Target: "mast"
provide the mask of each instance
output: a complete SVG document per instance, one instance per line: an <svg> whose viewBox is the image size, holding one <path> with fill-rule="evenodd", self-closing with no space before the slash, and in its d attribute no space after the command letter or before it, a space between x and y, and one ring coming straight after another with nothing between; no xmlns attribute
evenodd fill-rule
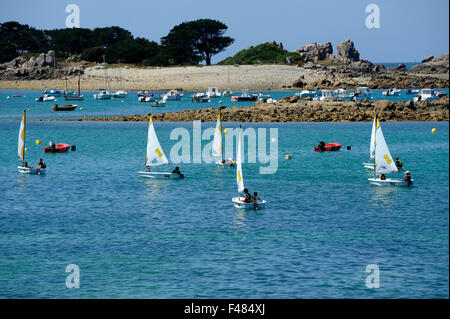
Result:
<svg viewBox="0 0 450 319"><path fill-rule="evenodd" d="M82 96L80 94L80 77L79 75L78 82L78 96Z"/></svg>
<svg viewBox="0 0 450 319"><path fill-rule="evenodd" d="M55 51L54 64L54 81L55 91L56 89L56 53Z"/></svg>
<svg viewBox="0 0 450 319"><path fill-rule="evenodd" d="M228 82L228 91L230 91L230 81L229 68L229 64L227 68Z"/></svg>
<svg viewBox="0 0 450 319"><path fill-rule="evenodd" d="M104 70L104 74L105 90L109 89L107 87L107 80L106 69L106 65L105 54L103 54L103 60Z"/></svg>

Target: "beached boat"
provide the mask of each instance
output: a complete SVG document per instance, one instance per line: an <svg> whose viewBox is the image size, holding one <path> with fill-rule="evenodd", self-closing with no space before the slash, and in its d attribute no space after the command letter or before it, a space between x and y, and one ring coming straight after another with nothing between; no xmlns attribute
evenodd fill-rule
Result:
<svg viewBox="0 0 450 319"><path fill-rule="evenodd" d="M266 200L259 200L255 203L249 203L245 201L245 197L241 197L241 193L243 193L245 188L244 185L244 181L242 171L242 129L240 126L240 129L238 141L237 158L236 162L237 166L236 171L236 176L238 192L238 196L232 198L232 202L235 207L241 209L260 209L265 207Z"/></svg>
<svg viewBox="0 0 450 319"><path fill-rule="evenodd" d="M375 151L374 149L375 154L374 161L375 161L374 172L374 177L368 179L369 183L373 185L382 186L412 186L413 180L409 183L402 179L390 179L392 178L381 179L381 174L385 175L399 171L390 153L382 131L381 126L378 119L376 119Z"/></svg>
<svg viewBox="0 0 450 319"><path fill-rule="evenodd" d="M219 112L216 125L211 151L211 156L215 161L216 164L220 166L225 166L234 167L235 163L236 162L231 159L224 159L223 151L222 138L221 112L221 110L225 108L224 106L223 106L219 108Z"/></svg>
<svg viewBox="0 0 450 319"><path fill-rule="evenodd" d="M370 143L369 152L369 162L363 163L363 165L366 169L373 170L374 170L374 164L372 161L374 160L375 156L375 148L376 140L375 142L376 131L376 127L378 119L377 115L376 115L373 121L371 133Z"/></svg>
<svg viewBox="0 0 450 319"><path fill-rule="evenodd" d="M35 101L40 102L56 101L56 97L54 96L50 96L46 94L44 94L44 95L40 97L35 99Z"/></svg>
<svg viewBox="0 0 450 319"><path fill-rule="evenodd" d="M436 95L435 91L431 89L422 89L418 95L413 98L414 103L415 102L424 101L432 101L438 99L438 95Z"/></svg>
<svg viewBox="0 0 450 319"><path fill-rule="evenodd" d="M26 151L25 144L25 139L26 117L26 110L24 110L19 130L18 143L18 155L19 159L22 163L23 166L25 162L25 149ZM17 166L18 172L22 174L34 174L45 175L46 173L46 169L33 168L31 167Z"/></svg>
<svg viewBox="0 0 450 319"><path fill-rule="evenodd" d="M340 89L335 90L335 94L336 98L340 99L341 100L349 100L351 99L350 92L349 94L348 90L342 88L338 88Z"/></svg>
<svg viewBox="0 0 450 319"><path fill-rule="evenodd" d="M183 94L178 92L177 90L170 90L170 91L163 95L163 97L166 97L166 100L181 100Z"/></svg>
<svg viewBox="0 0 450 319"><path fill-rule="evenodd" d="M56 104L52 109L54 111L71 111L77 108L78 105L75 104L61 105Z"/></svg>
<svg viewBox="0 0 450 319"><path fill-rule="evenodd" d="M258 94L253 94L250 90L246 89L244 89L241 94L240 96L233 96L231 97L231 101L256 101L258 97Z"/></svg>
<svg viewBox="0 0 450 319"><path fill-rule="evenodd" d="M185 175L172 172L156 172L150 171L151 168L165 165L169 164L169 162L165 155L157 137L152 120L151 114L149 120L149 125L147 138L146 159L146 171L142 171L138 172L140 176L145 178L162 179L183 179Z"/></svg>

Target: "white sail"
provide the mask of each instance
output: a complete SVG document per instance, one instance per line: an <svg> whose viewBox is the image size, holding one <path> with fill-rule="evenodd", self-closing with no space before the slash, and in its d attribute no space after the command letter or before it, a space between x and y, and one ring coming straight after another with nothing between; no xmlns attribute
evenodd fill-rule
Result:
<svg viewBox="0 0 450 319"><path fill-rule="evenodd" d="M398 170L390 153L379 123L377 120L376 138L375 136L376 143L375 152L375 172L381 174L386 174L399 171Z"/></svg>
<svg viewBox="0 0 450 319"><path fill-rule="evenodd" d="M18 154L19 160L23 162L24 161L25 145L25 126L26 116L26 112L24 111L20 126L18 140Z"/></svg>
<svg viewBox="0 0 450 319"><path fill-rule="evenodd" d="M218 160L222 160L222 142L221 125L220 112L219 112L214 135L214 139L212 145L212 151L211 155L214 159Z"/></svg>
<svg viewBox="0 0 450 319"><path fill-rule="evenodd" d="M375 155L375 151L376 139L375 140L376 133L376 129L378 125L378 118L376 115L373 121L371 136L370 143L370 151L369 157L370 159L374 159Z"/></svg>
<svg viewBox="0 0 450 319"><path fill-rule="evenodd" d="M146 166L157 166L164 165L169 163L161 147L155 132L151 116L150 115L149 123L148 136L147 145L146 162Z"/></svg>
<svg viewBox="0 0 450 319"><path fill-rule="evenodd" d="M242 133L242 129L240 128L238 144L237 157L237 165L236 174L238 190L239 193L243 192L244 188L244 184L242 172L242 152L241 147Z"/></svg>

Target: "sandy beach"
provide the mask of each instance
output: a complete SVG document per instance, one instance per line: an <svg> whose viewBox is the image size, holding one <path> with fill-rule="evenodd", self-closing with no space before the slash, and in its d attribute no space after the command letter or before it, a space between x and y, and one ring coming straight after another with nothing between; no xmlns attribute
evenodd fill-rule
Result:
<svg viewBox="0 0 450 319"><path fill-rule="evenodd" d="M313 81L319 78L310 71L296 66L280 65L262 65L254 66L248 65L230 66L213 65L215 66L202 66L137 68L131 67L107 68L107 75L110 90L148 90L163 91L173 89L181 89L187 91L203 91L208 87L214 86L222 90L228 89L228 71L230 79L230 90L237 90L247 89L256 90L278 90L285 86L290 86L294 81L303 76ZM97 90L105 87L103 66L93 66L85 69L85 73L81 77L81 90ZM0 89L10 89L41 90L55 87L55 82L52 78L47 80L0 81ZM65 89L65 79L56 79L56 89ZM72 88L76 87L77 77L69 77L68 86Z"/></svg>

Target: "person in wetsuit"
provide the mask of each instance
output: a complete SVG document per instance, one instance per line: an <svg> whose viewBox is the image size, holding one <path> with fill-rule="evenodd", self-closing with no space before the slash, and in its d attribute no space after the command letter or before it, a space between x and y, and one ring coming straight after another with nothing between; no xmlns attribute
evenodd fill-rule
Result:
<svg viewBox="0 0 450 319"><path fill-rule="evenodd" d="M403 164L402 163L399 159L400 158L396 157L395 164L399 172L402 171Z"/></svg>
<svg viewBox="0 0 450 319"><path fill-rule="evenodd" d="M319 150L324 151L326 150L325 143L324 141L320 141L319 145L318 146Z"/></svg>
<svg viewBox="0 0 450 319"><path fill-rule="evenodd" d="M252 197L247 188L245 188L244 191L244 202L247 203L251 203L252 201Z"/></svg>
<svg viewBox="0 0 450 319"><path fill-rule="evenodd" d="M412 179L409 171L405 172L404 182L405 181L406 181L408 186L411 186L412 184Z"/></svg>

